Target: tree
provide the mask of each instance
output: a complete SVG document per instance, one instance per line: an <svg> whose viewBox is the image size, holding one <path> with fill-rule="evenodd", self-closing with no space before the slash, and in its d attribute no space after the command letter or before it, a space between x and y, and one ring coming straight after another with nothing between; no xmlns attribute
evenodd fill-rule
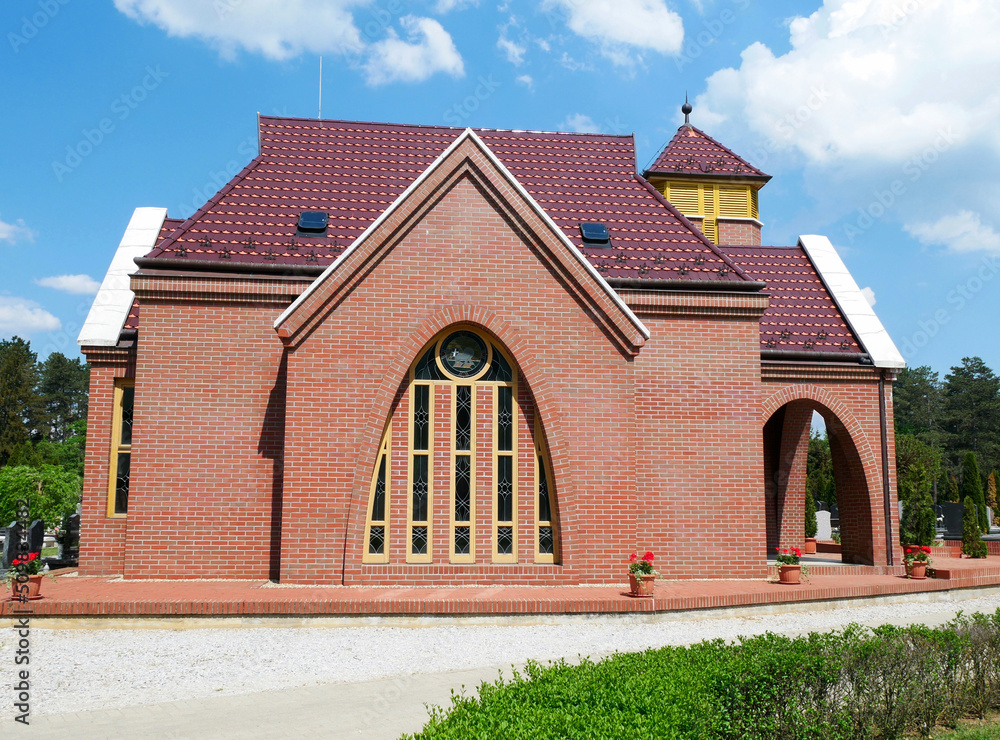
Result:
<svg viewBox="0 0 1000 740"><path fill-rule="evenodd" d="M805 538L815 538L817 533L818 527L816 515L816 506L815 501L811 492L807 490L805 501Z"/></svg>
<svg viewBox="0 0 1000 740"><path fill-rule="evenodd" d="M901 486L901 500L903 500L903 513L900 525L901 544L930 546L936 536L936 514L933 507L930 480L925 471L920 471L921 475L915 471Z"/></svg>
<svg viewBox="0 0 1000 740"><path fill-rule="evenodd" d="M971 558L987 558L988 546L981 540L982 532L979 526L975 504L971 497L966 497L964 501L963 524L963 538L962 553Z"/></svg>
<svg viewBox="0 0 1000 740"><path fill-rule="evenodd" d="M945 378L945 416L948 435L947 444L954 464L959 465L963 452L974 451L986 470L991 470L1000 465L1000 380L979 357L963 358L961 366L953 367L950 374Z"/></svg>
<svg viewBox="0 0 1000 740"><path fill-rule="evenodd" d="M0 469L0 521L6 526L17 519L18 500L27 500L30 520L42 519L48 528L59 524L65 516L74 512L80 499L81 481L79 476L52 465L44 465L39 468L23 466L7 466Z"/></svg>
<svg viewBox="0 0 1000 740"><path fill-rule="evenodd" d="M72 424L86 418L88 397L89 367L77 358L70 360L60 352L51 353L40 366L38 390L44 409L45 436L53 442L63 442L70 436Z"/></svg>
<svg viewBox="0 0 1000 740"><path fill-rule="evenodd" d="M990 473L988 478L986 494L986 504L996 513L998 508L997 493L997 479L998 481L997 470Z"/></svg>
<svg viewBox="0 0 1000 740"><path fill-rule="evenodd" d="M38 424L41 411L41 402L35 390L38 379L36 363L37 356L31 350L28 342L16 336L9 340L0 340L0 465L5 465L15 447L29 440L33 435Z"/></svg>
<svg viewBox="0 0 1000 740"><path fill-rule="evenodd" d="M923 442L935 446L941 443L943 434L942 423L943 393L937 372L932 371L928 365L911 369L907 367L901 371L893 385L893 411L897 435L904 433L915 436Z"/></svg>
<svg viewBox="0 0 1000 740"><path fill-rule="evenodd" d="M937 480L940 476L942 463L942 454L940 450L922 441L915 435L907 433L900 433L896 438L897 487L900 501L905 501L906 491L912 491L918 481L926 480L931 481Z"/></svg>
<svg viewBox="0 0 1000 740"><path fill-rule="evenodd" d="M976 503L981 530L985 533L989 531L987 515L985 509L985 497L975 453L969 451L965 457L962 475L960 493L963 499L970 498Z"/></svg>
<svg viewBox="0 0 1000 740"><path fill-rule="evenodd" d="M832 460L828 438L817 434L812 434L810 438L807 459L807 491L812 494L814 501L823 501L831 507L837 503L833 471Z"/></svg>

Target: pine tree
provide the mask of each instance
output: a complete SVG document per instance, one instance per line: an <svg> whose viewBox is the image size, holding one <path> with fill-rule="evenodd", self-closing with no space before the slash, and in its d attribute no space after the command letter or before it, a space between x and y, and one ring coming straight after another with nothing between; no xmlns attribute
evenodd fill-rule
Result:
<svg viewBox="0 0 1000 740"><path fill-rule="evenodd" d="M962 553L971 558L986 558L988 547L981 539L982 535L979 525L974 500L970 497L965 497L964 502L963 525L963 538Z"/></svg>
<svg viewBox="0 0 1000 740"><path fill-rule="evenodd" d="M816 514L816 506L814 498L811 492L807 490L805 502L805 538L815 538L817 533L818 528Z"/></svg>
<svg viewBox="0 0 1000 740"><path fill-rule="evenodd" d="M41 402L35 390L38 378L36 362L37 355L31 351L29 342L16 336L9 340L0 340L0 465L4 465L17 446L26 442L35 435L41 411Z"/></svg>
<svg viewBox="0 0 1000 740"><path fill-rule="evenodd" d="M986 503L994 512L996 515L998 506L997 497L997 471L993 470L988 477L986 495Z"/></svg>
<svg viewBox="0 0 1000 740"><path fill-rule="evenodd" d="M89 380L89 366L83 363L77 358L70 360L61 353L53 352L39 366L40 381L38 387L38 393L45 407L45 428L43 436L54 442L64 442L71 434L71 427L75 422L86 418Z"/></svg>
<svg viewBox="0 0 1000 740"><path fill-rule="evenodd" d="M984 533L988 531L988 521L985 508L986 504L980 475L975 453L969 451L965 457L963 467L960 493L962 499L971 498L977 506L980 528Z"/></svg>

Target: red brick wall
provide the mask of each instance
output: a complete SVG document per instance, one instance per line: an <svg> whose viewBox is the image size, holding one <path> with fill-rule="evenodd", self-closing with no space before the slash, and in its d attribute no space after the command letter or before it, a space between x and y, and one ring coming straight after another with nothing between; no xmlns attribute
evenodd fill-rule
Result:
<svg viewBox="0 0 1000 740"><path fill-rule="evenodd" d="M750 245L757 246L761 244L761 225L751 221L736 221L719 218L717 222L719 244L742 245Z"/></svg>
<svg viewBox="0 0 1000 740"><path fill-rule="evenodd" d="M120 575L123 571L123 561L127 520L107 517L115 379L135 377L135 352L110 348L85 347L83 350L91 367L87 427L87 439L81 516L80 575Z"/></svg>
<svg viewBox="0 0 1000 740"><path fill-rule="evenodd" d="M464 179L453 185L333 310L289 354L282 580L289 582L403 583L418 584L476 583L500 577L504 583L605 582L623 579L623 553L635 548L636 496L634 473L634 398L631 361L590 316L591 309L569 292L534 248L525 242L476 186ZM405 509L405 459L397 444L394 448L390 565L361 565L365 515L378 442L408 368L425 344L441 331L465 321L488 331L514 356L525 382L521 425L518 565L489 565L490 541L480 536L476 546L484 565L448 565L444 537L435 543L435 564L405 565L404 530L398 514ZM551 451L562 540L561 566L533 564L533 477L529 389L537 401ZM480 498L480 535L489 533L482 518L490 498ZM407 395L399 397L401 424L406 422ZM437 481L442 497L448 481Z"/></svg>
<svg viewBox="0 0 1000 740"><path fill-rule="evenodd" d="M124 575L130 578L188 578L195 577L268 578L276 564L277 538L274 523L280 507L284 390L283 347L271 327L279 309L272 305L252 305L249 298L243 305L203 303L193 296L155 297L141 295L142 321L136 383L131 487Z"/></svg>

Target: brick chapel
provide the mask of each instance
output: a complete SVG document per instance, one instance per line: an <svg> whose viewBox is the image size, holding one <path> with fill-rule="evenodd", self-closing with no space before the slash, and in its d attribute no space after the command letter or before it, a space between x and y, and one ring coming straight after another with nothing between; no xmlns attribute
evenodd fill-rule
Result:
<svg viewBox="0 0 1000 740"><path fill-rule="evenodd" d="M803 543L807 444L814 410L825 418L835 467L844 561L874 565L898 562L891 388L903 360L828 239L805 235L793 246L762 246L758 194L770 177L690 123L686 121L647 171L637 172L634 137L259 117L259 155L189 219L171 219L163 208L136 208L78 340L92 370L80 561L81 574L150 578L224 578L346 585L583 584L620 582L629 552L653 550L662 579L764 578L772 548Z"/></svg>

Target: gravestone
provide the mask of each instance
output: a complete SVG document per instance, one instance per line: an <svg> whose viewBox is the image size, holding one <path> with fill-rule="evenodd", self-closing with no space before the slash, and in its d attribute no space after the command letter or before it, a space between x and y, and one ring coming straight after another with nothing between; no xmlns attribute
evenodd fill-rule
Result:
<svg viewBox="0 0 1000 740"><path fill-rule="evenodd" d="M828 541L832 539L831 515L829 511L816 511L816 518L817 528L816 539L819 541Z"/></svg>
<svg viewBox="0 0 1000 740"><path fill-rule="evenodd" d="M2 556L0 556L0 569L5 570L9 569L14 558L20 554L21 538L23 528L20 524L15 522L7 528L3 548Z"/></svg>
<svg viewBox="0 0 1000 740"><path fill-rule="evenodd" d="M35 520L30 526L28 532L28 553L40 553L44 542L45 526L43 520Z"/></svg>
<svg viewBox="0 0 1000 740"><path fill-rule="evenodd" d="M51 570L59 568L77 567L79 559L80 519L80 514L74 514L64 519L59 529L56 540L59 545L59 554L57 558L46 558L45 562Z"/></svg>
<svg viewBox="0 0 1000 740"><path fill-rule="evenodd" d="M839 528L839 509L837 505L833 504L830 508L831 522L831 526L835 528Z"/></svg>
<svg viewBox="0 0 1000 740"><path fill-rule="evenodd" d="M956 502L946 502L942 504L944 520L944 538L949 539L962 539L963 526L964 504Z"/></svg>

